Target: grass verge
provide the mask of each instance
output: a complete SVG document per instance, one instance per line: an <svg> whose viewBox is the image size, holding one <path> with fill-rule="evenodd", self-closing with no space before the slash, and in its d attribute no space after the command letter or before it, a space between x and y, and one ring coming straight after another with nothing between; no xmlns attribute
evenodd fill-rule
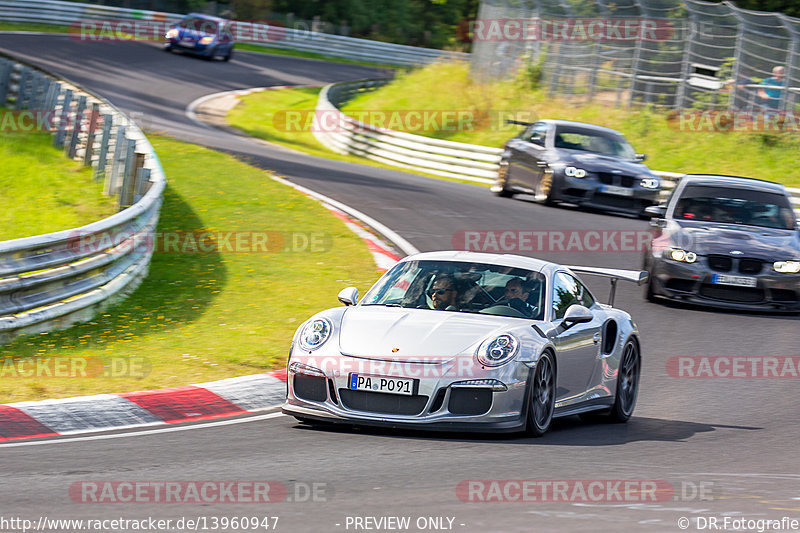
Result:
<svg viewBox="0 0 800 533"><path fill-rule="evenodd" d="M317 53L259 45L248 43L235 43L235 50L249 51L267 54L321 60L331 62L356 65L397 70L402 70L406 68L392 64L349 59L345 58Z"/></svg>
<svg viewBox="0 0 800 533"><path fill-rule="evenodd" d="M320 88L290 88L263 91L240 97L240 104L230 110L226 118L230 125L251 136L303 152L309 155L381 168L406 171L435 178L478 185L483 184L427 174L385 164L357 156L336 153L321 144L312 133L311 124ZM299 112L302 117L297 128L293 122L286 127L286 112Z"/></svg>
<svg viewBox="0 0 800 533"><path fill-rule="evenodd" d="M317 202L270 179L266 173L219 152L153 135L150 139L163 164L168 180L158 231L163 233L200 231L243 232L248 235L269 232L270 244L279 233L290 249L273 253L247 253L247 244L237 253L224 248L211 253L154 253L148 277L133 295L91 321L63 331L22 337L0 349L0 404L16 401L176 386L265 371L283 365L294 329L313 312L337 305L336 295L341 288L352 284L364 292L379 275L365 244ZM145 358L146 375L121 372L119 377L66 378L44 377L20 377L12 367L24 358L100 358L124 362L133 357ZM304 247L305 237L318 244Z"/></svg>
<svg viewBox="0 0 800 533"><path fill-rule="evenodd" d="M116 198L105 198L102 194L103 183L93 181L93 171L79 162L67 159L62 151L52 146L52 135L48 133L21 133L7 132L2 134L0 142L0 194L3 204L0 214L0 241L41 234L78 227L109 216L117 210Z"/></svg>
<svg viewBox="0 0 800 533"><path fill-rule="evenodd" d="M392 83L373 92L363 94L344 107L345 112L369 110L454 110L468 113L476 118L466 127L432 130L423 134L450 140L498 147L521 130L519 126L511 127L503 123L505 118L516 115L525 120L536 118L566 119L603 125L623 132L637 150L648 154L648 167L657 170L681 172L735 174L776 181L795 187L800 186L800 176L795 172L800 151L800 133L693 132L676 129L675 122L669 123L669 113L647 108L624 109L601 103L579 105L574 102L550 97L541 89L531 89L525 81L515 80L485 84L472 83L467 65L438 63L397 77Z"/></svg>

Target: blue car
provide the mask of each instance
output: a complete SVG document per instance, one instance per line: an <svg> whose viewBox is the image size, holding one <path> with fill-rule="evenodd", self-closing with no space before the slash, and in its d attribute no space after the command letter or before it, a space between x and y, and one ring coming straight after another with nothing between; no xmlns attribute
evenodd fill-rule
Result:
<svg viewBox="0 0 800 533"><path fill-rule="evenodd" d="M200 56L211 61L216 57L220 57L227 62L232 56L235 42L233 34L233 29L231 21L217 17L194 13L190 13L179 22L170 27L165 35L166 42L164 48L167 51L179 50Z"/></svg>

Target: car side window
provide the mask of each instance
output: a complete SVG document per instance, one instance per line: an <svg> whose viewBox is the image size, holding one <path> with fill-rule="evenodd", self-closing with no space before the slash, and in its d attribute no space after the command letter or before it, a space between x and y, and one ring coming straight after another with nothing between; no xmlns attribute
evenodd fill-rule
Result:
<svg viewBox="0 0 800 533"><path fill-rule="evenodd" d="M582 283L572 276L562 272L556 274L553 286L553 302L554 318L558 319L562 318L570 306L576 304L590 308L594 305L595 301L591 294Z"/></svg>
<svg viewBox="0 0 800 533"><path fill-rule="evenodd" d="M549 125L541 123L537 123L532 126L530 137L529 141L540 146L545 146L546 134L547 134L548 126Z"/></svg>

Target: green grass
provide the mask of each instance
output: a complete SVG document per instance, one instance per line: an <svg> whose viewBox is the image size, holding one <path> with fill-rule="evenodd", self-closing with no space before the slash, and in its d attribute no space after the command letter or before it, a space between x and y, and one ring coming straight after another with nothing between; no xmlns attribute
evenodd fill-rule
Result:
<svg viewBox="0 0 800 533"><path fill-rule="evenodd" d="M294 329L310 315L322 309L339 305L335 296L342 287L354 285L364 292L380 274L362 241L316 201L270 179L266 173L222 153L152 135L151 140L168 176L158 231L272 232L323 235L330 240L324 251L291 251L268 253L155 253L148 277L131 297L92 320L63 331L22 337L0 348L0 357L145 357L152 369L147 377L45 378L8 377L0 373L0 403L25 400L176 386L265 371L283 365Z"/></svg>
<svg viewBox="0 0 800 533"><path fill-rule="evenodd" d="M64 25L57 25L38 23L19 23L4 21L0 21L0 31L17 31L36 32L59 33L68 33L71 27Z"/></svg>
<svg viewBox="0 0 800 533"><path fill-rule="evenodd" d="M622 109L607 103L579 105L571 101L548 97L543 89L531 90L524 81L516 80L483 85L471 82L467 65L438 63L400 76L394 82L371 93L365 93L344 107L344 111L371 110L456 110L473 114L472 128L462 128L456 131L431 131L424 134L450 140L499 147L521 129L503 124L505 118L514 115L523 120L542 118L564 119L589 122L622 131L637 150L648 154L647 165L656 170L682 172L735 174L781 182L789 186L800 186L800 175L796 171L800 149L800 133L763 134L759 133L687 132L670 125L668 113L642 108Z"/></svg>
<svg viewBox="0 0 800 533"><path fill-rule="evenodd" d="M276 55L321 60L331 62L364 66L397 70L401 70L405 68L400 66L386 63L374 62L359 60L355 60L334 56L311 52L273 47L247 43L235 43L235 50L248 51Z"/></svg>
<svg viewBox="0 0 800 533"><path fill-rule="evenodd" d="M251 136L294 149L310 155L382 168L406 170L420 175L419 172L389 165L357 156L336 153L321 144L314 136L310 128L306 127L313 116L319 92L319 88L290 88L263 91L240 97L240 103L228 113L227 120L230 125ZM305 127L295 127L294 123L286 125L287 113L300 113L301 120L296 123ZM429 175L431 177L476 185L475 183L451 178Z"/></svg>
<svg viewBox="0 0 800 533"><path fill-rule="evenodd" d="M111 215L117 210L116 198L107 198L102 195L103 182L95 182L92 177L92 170L78 162L67 159L63 151L53 147L51 133L19 133L5 132L0 137L0 196L4 205L0 211L0 241L79 227Z"/></svg>

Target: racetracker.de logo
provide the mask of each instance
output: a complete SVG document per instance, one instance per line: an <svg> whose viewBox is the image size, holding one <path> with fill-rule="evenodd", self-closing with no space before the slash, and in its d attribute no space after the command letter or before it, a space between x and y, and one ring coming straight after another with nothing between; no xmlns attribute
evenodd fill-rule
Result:
<svg viewBox="0 0 800 533"><path fill-rule="evenodd" d="M169 21L162 18L155 18L151 20L120 20L116 19L102 20L92 19L72 21L68 31L71 39L86 42L129 41L164 41L167 33L176 24L176 20ZM190 29L192 42L201 35L217 35L221 41L231 40L243 42L266 43L275 43L287 38L286 28L272 21L231 21L220 28L216 21L197 19ZM310 32L295 32L295 39L310 36Z"/></svg>
<svg viewBox="0 0 800 533"><path fill-rule="evenodd" d="M341 133L348 132L365 133L376 130L381 132L398 131L413 133L476 131L497 131L513 133L518 131L518 127L505 121L510 120L529 122L536 122L537 118L534 112L502 110L437 110L433 109L411 110L348 110L346 115L335 109L319 109L315 110L280 110L274 113L272 121L274 128L280 131L292 133L304 132L327 133Z"/></svg>
<svg viewBox="0 0 800 533"><path fill-rule="evenodd" d="M652 237L651 231L615 230L509 230L463 230L454 234L451 242L454 250L509 253L516 252L595 252L599 253L640 252L650 249Z"/></svg>
<svg viewBox="0 0 800 533"><path fill-rule="evenodd" d="M475 41L497 42L514 41L566 42L660 41L671 40L675 30L671 21L667 19L634 18L578 18L550 19L528 18L478 19L468 21L460 26L460 39L470 42Z"/></svg>
<svg viewBox="0 0 800 533"><path fill-rule="evenodd" d="M533 502L598 503L642 503L671 501L674 496L673 484L665 480L463 480L456 486L456 496L463 502L518 502L529 503Z"/></svg>
<svg viewBox="0 0 800 533"><path fill-rule="evenodd" d="M671 377L676 378L710 379L719 378L760 379L800 379L800 356L675 356L668 359L666 365L667 374Z"/></svg>
<svg viewBox="0 0 800 533"><path fill-rule="evenodd" d="M134 503L179 504L183 503L212 504L232 504L251 503L260 504L284 502L287 497L287 486L277 481L77 481L70 486L69 493L71 500L77 503Z"/></svg>
<svg viewBox="0 0 800 533"><path fill-rule="evenodd" d="M756 133L800 133L800 114L789 111L738 111L716 110L698 111L682 110L671 112L667 117L667 123L670 128L677 131L697 133L708 132L717 132L726 133L733 132Z"/></svg>

